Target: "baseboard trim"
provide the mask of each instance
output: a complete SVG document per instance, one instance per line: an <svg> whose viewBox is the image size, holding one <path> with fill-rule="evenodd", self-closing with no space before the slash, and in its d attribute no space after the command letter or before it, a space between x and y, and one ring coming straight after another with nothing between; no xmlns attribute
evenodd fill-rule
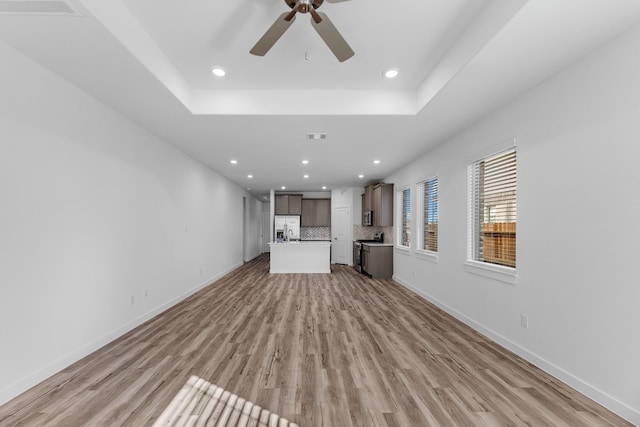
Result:
<svg viewBox="0 0 640 427"><path fill-rule="evenodd" d="M574 389L635 425L640 425L640 412L561 368L514 342L479 323L427 293L394 275L393 280L446 312L467 325L503 347L511 351Z"/></svg>
<svg viewBox="0 0 640 427"><path fill-rule="evenodd" d="M61 358L1 390L0 391L0 405L3 405L31 388L85 357L101 348L137 327L215 282L243 265L243 263L240 263L206 280L195 287L142 315L126 323L112 331L91 342L84 345Z"/></svg>
<svg viewBox="0 0 640 427"><path fill-rule="evenodd" d="M245 263L253 260L260 256L263 253L258 253L254 255L249 255L244 261Z"/></svg>

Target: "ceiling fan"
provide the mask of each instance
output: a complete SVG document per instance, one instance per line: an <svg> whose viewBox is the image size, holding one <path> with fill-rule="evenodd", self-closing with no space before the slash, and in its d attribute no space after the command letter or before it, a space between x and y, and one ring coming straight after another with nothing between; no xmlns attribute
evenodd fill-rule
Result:
<svg viewBox="0 0 640 427"><path fill-rule="evenodd" d="M279 39L295 20L296 13L310 13L312 25L339 61L342 62L350 58L354 55L353 51L329 19L326 14L315 11L322 5L325 0L285 0L285 3L293 10L281 14L250 51L250 53L259 56L264 56ZM338 3L349 0L326 0L330 3Z"/></svg>

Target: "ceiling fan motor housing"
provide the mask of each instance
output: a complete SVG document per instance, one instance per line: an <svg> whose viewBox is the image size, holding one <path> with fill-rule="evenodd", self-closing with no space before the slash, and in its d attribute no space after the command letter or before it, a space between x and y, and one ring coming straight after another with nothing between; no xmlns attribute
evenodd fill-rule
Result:
<svg viewBox="0 0 640 427"><path fill-rule="evenodd" d="M285 0L285 3L292 9L297 9L297 12L301 13L305 13L309 12L311 7L315 9L319 8L325 0L299 0L295 1L289 0Z"/></svg>

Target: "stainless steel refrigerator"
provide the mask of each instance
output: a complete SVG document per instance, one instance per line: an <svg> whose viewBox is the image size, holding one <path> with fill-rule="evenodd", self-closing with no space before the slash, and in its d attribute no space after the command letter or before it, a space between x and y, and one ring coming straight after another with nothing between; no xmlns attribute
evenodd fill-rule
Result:
<svg viewBox="0 0 640 427"><path fill-rule="evenodd" d="M281 239L286 240L300 240L300 216L282 215L275 215L275 231L277 240Z"/></svg>

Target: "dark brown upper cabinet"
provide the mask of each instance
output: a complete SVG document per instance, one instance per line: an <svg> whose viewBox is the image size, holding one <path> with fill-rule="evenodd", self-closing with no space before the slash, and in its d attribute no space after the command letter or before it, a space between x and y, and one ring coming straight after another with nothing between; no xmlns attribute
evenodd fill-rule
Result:
<svg viewBox="0 0 640 427"><path fill-rule="evenodd" d="M279 194L275 196L275 215L302 215L302 195L287 195Z"/></svg>
<svg viewBox="0 0 640 427"><path fill-rule="evenodd" d="M373 220L374 226L393 226L393 184L379 183L381 184L376 184L373 190Z"/></svg>
<svg viewBox="0 0 640 427"><path fill-rule="evenodd" d="M393 184L380 183L366 186L365 192L362 196L362 203L363 225L366 223L365 217L368 212L372 212L373 223L369 225L378 226L393 226Z"/></svg>
<svg viewBox="0 0 640 427"><path fill-rule="evenodd" d="M302 199L302 211L301 226L306 226L327 227L331 225L331 199Z"/></svg>

